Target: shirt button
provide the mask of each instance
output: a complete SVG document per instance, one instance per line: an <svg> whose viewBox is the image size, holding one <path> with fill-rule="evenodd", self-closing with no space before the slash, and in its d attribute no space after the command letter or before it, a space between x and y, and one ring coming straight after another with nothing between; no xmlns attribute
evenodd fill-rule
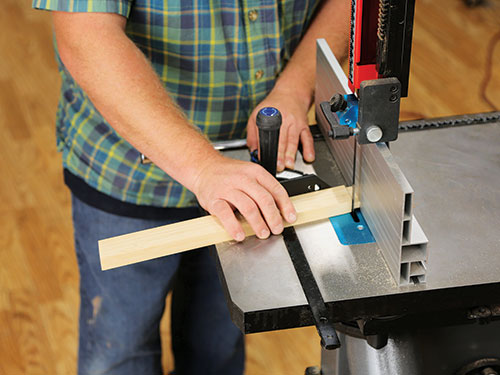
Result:
<svg viewBox="0 0 500 375"><path fill-rule="evenodd" d="M251 21L253 22L257 20L258 16L258 11L256 10L251 10L248 12L248 16L250 20Z"/></svg>
<svg viewBox="0 0 500 375"><path fill-rule="evenodd" d="M255 79L259 80L260 79L263 77L264 73L264 71L262 70L258 70L255 74Z"/></svg>

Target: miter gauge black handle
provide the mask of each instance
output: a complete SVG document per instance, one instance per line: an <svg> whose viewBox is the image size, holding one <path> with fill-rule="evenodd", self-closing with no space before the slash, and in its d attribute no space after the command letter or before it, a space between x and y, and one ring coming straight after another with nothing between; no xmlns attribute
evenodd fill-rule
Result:
<svg viewBox="0 0 500 375"><path fill-rule="evenodd" d="M277 161L277 156L279 136L282 119L281 113L275 107L264 107L257 113L256 123L259 133L259 156L260 164L270 173L274 176L276 175Z"/></svg>
<svg viewBox="0 0 500 375"><path fill-rule="evenodd" d="M328 311L302 247L293 226L283 229L283 238L301 285L311 310L316 327L321 339L321 345L326 349L335 349L340 347L340 342L333 326L328 319ZM259 150L260 162L263 167L274 176L276 171L279 132L282 120L281 115L277 109L271 107L267 107L260 110L257 116L256 123L259 130ZM320 187L315 180L314 185ZM313 178L317 176L310 176Z"/></svg>

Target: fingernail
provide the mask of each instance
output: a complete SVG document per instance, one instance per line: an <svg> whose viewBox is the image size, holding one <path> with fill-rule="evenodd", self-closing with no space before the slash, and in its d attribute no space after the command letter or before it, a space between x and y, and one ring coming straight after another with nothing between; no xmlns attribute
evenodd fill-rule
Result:
<svg viewBox="0 0 500 375"><path fill-rule="evenodd" d="M280 234L283 230L284 229L282 224L280 224L275 227L274 226L273 233L276 234Z"/></svg>
<svg viewBox="0 0 500 375"><path fill-rule="evenodd" d="M306 155L306 159L312 161L314 159L314 155L311 153L307 153Z"/></svg>
<svg viewBox="0 0 500 375"><path fill-rule="evenodd" d="M245 238L245 236L243 232L238 232L240 233L237 233L235 238L236 240L236 241L240 242L244 240Z"/></svg>
<svg viewBox="0 0 500 375"><path fill-rule="evenodd" d="M277 169L281 171L282 169L283 171L284 167L283 162L279 161L277 163Z"/></svg>
<svg viewBox="0 0 500 375"><path fill-rule="evenodd" d="M269 237L270 233L267 229L265 229L261 231L260 236L261 239L264 239Z"/></svg>
<svg viewBox="0 0 500 375"><path fill-rule="evenodd" d="M294 161L291 159L287 159L286 162L286 166L289 168L293 168Z"/></svg>
<svg viewBox="0 0 500 375"><path fill-rule="evenodd" d="M297 218L295 213L290 213L288 216L288 222L292 223L296 221Z"/></svg>

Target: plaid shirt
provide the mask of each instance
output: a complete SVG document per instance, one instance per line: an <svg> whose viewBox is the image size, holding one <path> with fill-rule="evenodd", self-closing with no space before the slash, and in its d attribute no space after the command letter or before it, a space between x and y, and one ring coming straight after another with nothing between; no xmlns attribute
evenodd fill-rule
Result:
<svg viewBox="0 0 500 375"><path fill-rule="evenodd" d="M244 138L248 118L252 110L272 89L278 75L298 44L313 16L318 0L238 0L33 0L33 8L74 12L104 12L117 13L127 17L126 33L149 59L168 92L185 112L190 122L199 127L210 140ZM183 207L195 205L194 195L154 165L140 164L140 153L124 139L120 137L99 113L87 96L66 70L55 49L62 82L62 87L57 116L57 148L62 151L64 168L85 180L91 187L120 200L135 204L165 207Z"/></svg>

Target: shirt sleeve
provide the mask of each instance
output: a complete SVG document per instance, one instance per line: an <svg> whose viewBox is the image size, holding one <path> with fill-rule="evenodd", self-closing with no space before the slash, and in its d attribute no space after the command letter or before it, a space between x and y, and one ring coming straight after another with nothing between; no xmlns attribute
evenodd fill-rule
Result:
<svg viewBox="0 0 500 375"><path fill-rule="evenodd" d="M71 12L95 12L114 13L119 14L128 18L132 7L133 0L33 0L32 6L35 9Z"/></svg>

